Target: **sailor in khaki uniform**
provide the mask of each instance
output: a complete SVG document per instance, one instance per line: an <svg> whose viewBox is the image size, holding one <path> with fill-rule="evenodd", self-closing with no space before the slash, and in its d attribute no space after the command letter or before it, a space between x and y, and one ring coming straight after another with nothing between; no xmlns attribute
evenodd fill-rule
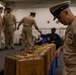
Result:
<svg viewBox="0 0 76 75"><path fill-rule="evenodd" d="M28 48L32 46L32 39L33 41L32 36L32 26L33 26L37 29L40 34L41 34L41 32L38 27L34 18L36 13L33 12L32 11L28 17L25 17L19 22L17 30L18 28L19 30L19 26L23 23L22 37L22 49L20 50L24 50L25 48L25 44L27 47Z"/></svg>
<svg viewBox="0 0 76 75"><path fill-rule="evenodd" d="M2 19L1 15L3 8L4 7L0 7L0 49L2 49L1 41L2 43L1 37L2 25Z"/></svg>
<svg viewBox="0 0 76 75"><path fill-rule="evenodd" d="M15 16L13 14L11 14L11 12L13 9L11 8L11 6L8 6L5 9L6 14L3 16L3 23L4 23L4 27L5 29L4 29L4 33L5 33L5 45L7 45L5 47L7 49L9 47L9 44L10 44L10 47L13 49L14 48L14 27L15 27L16 30L16 19ZM15 25L15 26L14 26Z"/></svg>
<svg viewBox="0 0 76 75"><path fill-rule="evenodd" d="M72 2L68 1L67 1L60 3L50 8L50 11L54 17L54 20L57 18L59 22L60 22L65 25L67 25L66 32L65 31L65 36L64 45L59 48L55 53L56 56L58 57L60 53L60 51L64 50L63 51L64 56L63 54L65 64L63 72L63 75L76 75L76 18L72 13L69 7L69 4Z"/></svg>

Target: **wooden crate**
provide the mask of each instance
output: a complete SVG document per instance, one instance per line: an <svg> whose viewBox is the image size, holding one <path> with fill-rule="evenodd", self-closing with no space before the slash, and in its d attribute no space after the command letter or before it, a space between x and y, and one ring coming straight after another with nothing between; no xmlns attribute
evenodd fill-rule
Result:
<svg viewBox="0 0 76 75"><path fill-rule="evenodd" d="M48 75L49 70L52 62L54 58L54 54L56 49L56 46L53 44L49 44L47 45L48 44L44 45L41 47L41 46L37 49L37 46L36 48L37 50L34 50L35 48L32 50L34 51L31 55L30 52L26 51L22 51L12 55L13 56L9 56L5 58L5 70L4 71L5 75ZM38 49L40 51L37 51Z"/></svg>
<svg viewBox="0 0 76 75"><path fill-rule="evenodd" d="M51 52L51 64L54 59L55 58L56 46L55 44L51 44L50 48Z"/></svg>
<svg viewBox="0 0 76 75"><path fill-rule="evenodd" d="M44 62L44 66L45 68L44 69L45 75L48 75L50 68L51 63L50 65L51 60L50 62L51 58L50 55L51 53L49 49L48 47L48 49L41 53L39 57L43 58Z"/></svg>
<svg viewBox="0 0 76 75"><path fill-rule="evenodd" d="M7 57L5 57L5 61L4 70L4 75L16 75L16 61L20 59L21 58L12 58L9 56Z"/></svg>
<svg viewBox="0 0 76 75"><path fill-rule="evenodd" d="M50 68L52 64L53 58L54 60L54 56L56 49L56 48L55 44L51 44L47 47L46 51L45 49L42 53L40 53L39 57L42 57L44 61L44 65L45 69L44 68L45 72L45 75L48 75Z"/></svg>
<svg viewBox="0 0 76 75"><path fill-rule="evenodd" d="M26 52L22 51L20 52L18 52L9 56L5 57L5 61L4 70L4 75L16 75L16 61L20 59L24 59L24 57L26 54Z"/></svg>
<svg viewBox="0 0 76 75"><path fill-rule="evenodd" d="M44 66L43 62L44 62L42 58L37 58L33 59L29 59L27 60L25 59L16 61L16 65L17 63L16 68L16 75L44 75Z"/></svg>

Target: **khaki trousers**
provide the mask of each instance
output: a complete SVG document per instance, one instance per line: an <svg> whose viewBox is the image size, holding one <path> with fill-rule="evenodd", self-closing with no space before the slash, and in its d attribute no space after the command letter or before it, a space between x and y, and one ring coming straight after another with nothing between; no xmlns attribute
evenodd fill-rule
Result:
<svg viewBox="0 0 76 75"><path fill-rule="evenodd" d="M6 47L9 47L9 45L13 47L14 47L14 27L12 26L8 26L10 27L5 27L5 41Z"/></svg>
<svg viewBox="0 0 76 75"><path fill-rule="evenodd" d="M32 31L31 27L23 27L22 36L22 47L24 50L25 46L25 44L27 48L31 47L32 41Z"/></svg>

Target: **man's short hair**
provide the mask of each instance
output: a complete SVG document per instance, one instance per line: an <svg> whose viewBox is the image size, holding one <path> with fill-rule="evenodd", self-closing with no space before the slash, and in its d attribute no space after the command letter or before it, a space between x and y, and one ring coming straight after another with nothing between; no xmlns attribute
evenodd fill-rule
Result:
<svg viewBox="0 0 76 75"><path fill-rule="evenodd" d="M8 10L13 11L13 8L11 6L7 6L6 5L5 10Z"/></svg>
<svg viewBox="0 0 76 75"><path fill-rule="evenodd" d="M56 28L52 28L50 29L56 31Z"/></svg>
<svg viewBox="0 0 76 75"><path fill-rule="evenodd" d="M30 12L30 15L36 15L36 13L34 12Z"/></svg>

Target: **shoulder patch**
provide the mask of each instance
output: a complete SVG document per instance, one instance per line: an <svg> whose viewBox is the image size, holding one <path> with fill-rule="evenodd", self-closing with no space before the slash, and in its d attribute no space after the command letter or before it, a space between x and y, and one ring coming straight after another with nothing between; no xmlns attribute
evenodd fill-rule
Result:
<svg viewBox="0 0 76 75"><path fill-rule="evenodd" d="M73 33L70 31L69 31L66 36L66 41L68 44L72 44L73 40Z"/></svg>

